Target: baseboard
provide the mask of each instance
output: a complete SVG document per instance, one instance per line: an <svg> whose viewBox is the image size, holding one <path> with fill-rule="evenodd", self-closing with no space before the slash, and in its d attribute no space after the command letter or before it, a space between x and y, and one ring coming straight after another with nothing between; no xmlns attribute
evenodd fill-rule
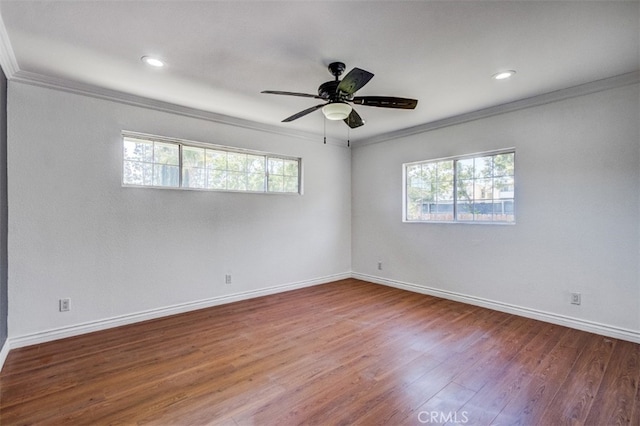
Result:
<svg viewBox="0 0 640 426"><path fill-rule="evenodd" d="M6 339L2 346L0 350L0 372L9 353L10 349L10 344L8 339Z"/></svg>
<svg viewBox="0 0 640 426"><path fill-rule="evenodd" d="M144 321L191 311L239 301L327 283L352 277L350 273L346 272L303 281L273 286L261 289L236 293L185 303L99 320L20 336L9 337L6 342L0 355L13 349L65 338ZM5 359L0 358L0 371Z"/></svg>
<svg viewBox="0 0 640 426"><path fill-rule="evenodd" d="M350 275L354 278L378 284L442 298L469 304L546 322L577 329L605 336L628 341L635 343L640 343L640 332L632 330L566 316L491 300L435 288L360 273L354 272Z"/></svg>
<svg viewBox="0 0 640 426"><path fill-rule="evenodd" d="M110 318L21 336L9 337L0 350L0 372L10 350L18 348L130 324L162 317L239 301L327 283L349 278L354 278L373 283L443 298L508 313L577 329L640 344L640 332L570 317L453 292L356 272L331 275L319 278L226 295Z"/></svg>

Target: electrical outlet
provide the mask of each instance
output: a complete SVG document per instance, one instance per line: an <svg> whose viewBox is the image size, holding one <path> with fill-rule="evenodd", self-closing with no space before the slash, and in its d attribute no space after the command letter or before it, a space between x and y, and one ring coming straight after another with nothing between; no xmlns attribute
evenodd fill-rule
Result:
<svg viewBox="0 0 640 426"><path fill-rule="evenodd" d="M225 277L225 284L231 284L232 282L232 278L231 274L226 274Z"/></svg>
<svg viewBox="0 0 640 426"><path fill-rule="evenodd" d="M378 270L382 270L383 269L382 266L382 262L378 262L377 267Z"/></svg>
<svg viewBox="0 0 640 426"><path fill-rule="evenodd" d="M582 304L581 303L581 294L579 293L571 293L571 304L578 305Z"/></svg>
<svg viewBox="0 0 640 426"><path fill-rule="evenodd" d="M61 312L65 312L70 311L70 299L68 298L64 298L59 300L59 311Z"/></svg>

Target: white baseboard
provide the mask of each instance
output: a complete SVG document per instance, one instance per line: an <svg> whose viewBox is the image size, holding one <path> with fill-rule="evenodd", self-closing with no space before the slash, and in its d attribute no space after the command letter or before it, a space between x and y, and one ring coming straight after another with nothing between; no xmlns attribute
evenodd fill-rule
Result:
<svg viewBox="0 0 640 426"><path fill-rule="evenodd" d="M456 301L534 319L640 344L640 332L542 311L448 291L355 272L348 272L314 279L232 294L159 308L71 326L53 329L21 336L9 337L0 350L0 372L11 349L18 348L130 324L162 317L215 306L327 283L348 278L354 278L378 284Z"/></svg>
<svg viewBox="0 0 640 426"><path fill-rule="evenodd" d="M43 331L26 335L9 337L0 353L0 371L4 361L2 355L6 356L9 350L32 345L116 327L205 308L297 289L331 282L352 277L348 271L344 273L326 276L319 278L273 286L266 288L236 293L149 310L80 324Z"/></svg>
<svg viewBox="0 0 640 426"><path fill-rule="evenodd" d="M564 326L605 336L628 341L635 343L640 343L640 331L622 328L552 313L505 303L449 291L365 274L353 272L351 277L378 284L433 296L469 304L546 322Z"/></svg>
<svg viewBox="0 0 640 426"><path fill-rule="evenodd" d="M9 339L6 339L4 343L0 349L0 372L9 353L10 349Z"/></svg>

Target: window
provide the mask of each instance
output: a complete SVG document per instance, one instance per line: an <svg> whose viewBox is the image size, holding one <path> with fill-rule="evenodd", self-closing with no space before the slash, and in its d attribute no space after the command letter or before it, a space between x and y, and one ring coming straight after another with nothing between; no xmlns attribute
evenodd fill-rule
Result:
<svg viewBox="0 0 640 426"><path fill-rule="evenodd" d="M239 150L223 147L215 147L185 142L125 135L123 139L123 185L230 191L257 192L300 193L300 159Z"/></svg>
<svg viewBox="0 0 640 426"><path fill-rule="evenodd" d="M514 172L515 152L511 150L476 155L404 164L404 222L456 222L515 223Z"/></svg>
<svg viewBox="0 0 640 426"><path fill-rule="evenodd" d="M125 139L124 145L123 178L125 183L132 184L150 186L157 186L178 187L179 183L179 152L178 145L159 142Z"/></svg>
<svg viewBox="0 0 640 426"><path fill-rule="evenodd" d="M268 187L270 192L293 192L298 190L296 190L298 183L298 164L296 160L293 160L281 158L269 158L268 161L269 179L269 183Z"/></svg>

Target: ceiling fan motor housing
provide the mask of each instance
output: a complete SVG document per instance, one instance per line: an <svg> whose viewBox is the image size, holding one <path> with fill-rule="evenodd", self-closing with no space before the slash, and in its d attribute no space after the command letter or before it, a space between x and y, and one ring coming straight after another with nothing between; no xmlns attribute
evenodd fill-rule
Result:
<svg viewBox="0 0 640 426"><path fill-rule="evenodd" d="M333 62L328 65L328 69L331 74L335 77L334 81L325 82L319 86L318 91L319 96L332 102L339 102L347 99L344 93L340 93L338 90L338 86L340 83L339 79L340 75L342 75L346 68L346 65L342 62Z"/></svg>
<svg viewBox="0 0 640 426"><path fill-rule="evenodd" d="M330 73L338 80L338 77L343 73L346 68L345 64L341 62L334 62L330 64L329 64L328 68Z"/></svg>
<svg viewBox="0 0 640 426"><path fill-rule="evenodd" d="M318 95L324 99L332 101L336 101L340 100L337 88L340 82L336 80L337 81L329 81L324 83L319 86L318 91Z"/></svg>

